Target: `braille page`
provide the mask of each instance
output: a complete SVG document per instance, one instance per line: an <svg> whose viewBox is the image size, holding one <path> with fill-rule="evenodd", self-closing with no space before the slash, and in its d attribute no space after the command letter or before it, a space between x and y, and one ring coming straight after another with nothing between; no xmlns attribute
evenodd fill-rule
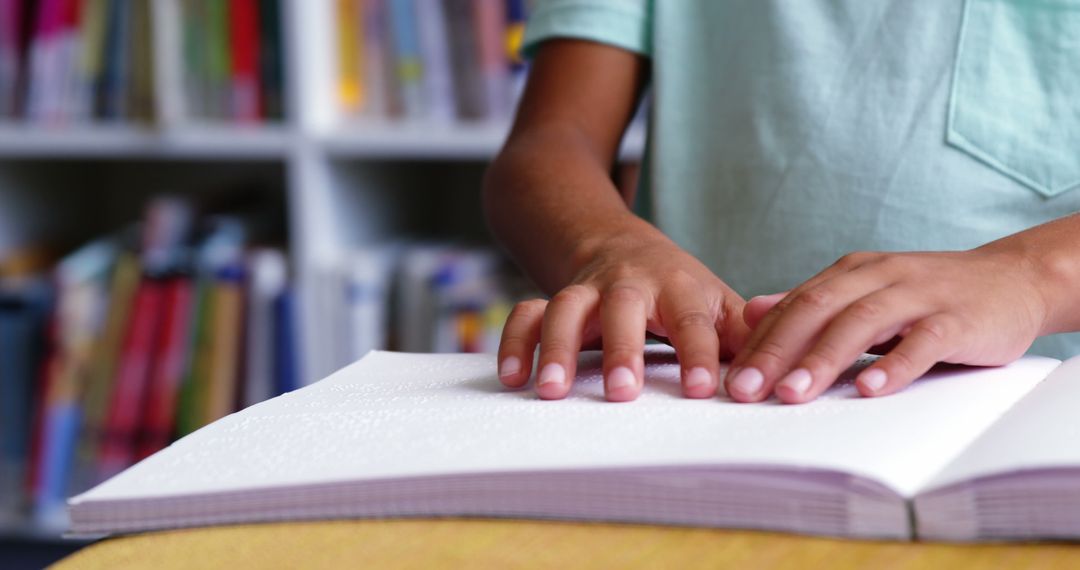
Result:
<svg viewBox="0 0 1080 570"><path fill-rule="evenodd" d="M603 401L599 354L585 354L571 398L561 401L540 401L530 390L508 391L497 382L495 357L488 355L436 355L377 352L313 385L254 406L201 429L100 486L72 500L72 505L95 500L154 498L266 488L286 488L337 482L430 475L517 471L588 470L593 468L724 465L831 469L872 478L910 496L1058 364L1052 359L1026 358L1008 367L935 373L896 396L874 399L859 398L849 381L809 405L785 406L773 401L750 405L720 399L690 400L680 396L678 363L668 347L650 347L647 359L647 385L640 400L627 404Z"/></svg>
<svg viewBox="0 0 1080 570"><path fill-rule="evenodd" d="M1080 356L1067 361L1051 373L1046 380L1028 394L965 450L960 456L932 480L927 489L937 488L963 481L1006 472L1047 468L1080 468L1080 423L1077 419L1080 408Z"/></svg>

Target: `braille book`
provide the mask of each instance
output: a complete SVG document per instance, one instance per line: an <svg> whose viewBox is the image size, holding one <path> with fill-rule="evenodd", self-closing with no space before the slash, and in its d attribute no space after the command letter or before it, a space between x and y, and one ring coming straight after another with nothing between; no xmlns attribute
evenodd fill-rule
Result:
<svg viewBox="0 0 1080 570"><path fill-rule="evenodd" d="M646 387L639 401L615 404L603 400L599 353L584 353L572 395L564 401L539 401L530 390L508 391L498 383L494 356L375 352L319 382L235 413L191 434L70 502L73 533L83 535L125 533L201 525L328 518L457 516L571 519L750 528L867 538L971 540L975 539L1080 538L1080 359L1062 362L1030 356L1002 368L940 367L895 396L870 399L857 396L850 373L814 403L793 406L776 403L737 404L724 397L694 401L680 396L679 366L670 348L650 345L646 356Z"/></svg>

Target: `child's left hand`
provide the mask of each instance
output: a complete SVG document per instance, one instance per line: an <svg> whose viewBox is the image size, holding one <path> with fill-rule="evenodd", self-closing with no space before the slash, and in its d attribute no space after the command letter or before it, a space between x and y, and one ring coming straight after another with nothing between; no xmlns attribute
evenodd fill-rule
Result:
<svg viewBox="0 0 1080 570"><path fill-rule="evenodd" d="M929 253L855 253L846 256L791 292L754 298L746 306L743 317L754 331L733 363L726 380L727 391L736 401L757 402L774 393L784 403L804 403L820 395L865 351L898 337L899 343L857 377L857 388L864 397L886 395L902 389L938 362L978 365L1002 365L1022 356L1037 336L1046 333L1049 307L1044 283L1050 281L1046 268L1035 261L1029 248L1007 238L970 251Z"/></svg>

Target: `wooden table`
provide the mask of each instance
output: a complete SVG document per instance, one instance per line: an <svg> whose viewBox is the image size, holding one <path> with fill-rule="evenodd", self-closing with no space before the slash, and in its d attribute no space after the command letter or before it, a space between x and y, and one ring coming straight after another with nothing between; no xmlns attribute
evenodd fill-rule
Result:
<svg viewBox="0 0 1080 570"><path fill-rule="evenodd" d="M91 545L60 562L55 568L65 569L146 567L156 570L200 568L424 568L468 567L477 568L749 568L831 569L996 568L1080 568L1080 545L1056 544L997 544L967 545L854 541L753 532L692 528L582 523L498 520L361 520L242 525L161 532L109 539Z"/></svg>

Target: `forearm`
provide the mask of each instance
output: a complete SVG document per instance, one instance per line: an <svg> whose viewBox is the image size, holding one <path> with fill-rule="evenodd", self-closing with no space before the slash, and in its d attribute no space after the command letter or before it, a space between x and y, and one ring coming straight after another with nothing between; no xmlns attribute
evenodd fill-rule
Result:
<svg viewBox="0 0 1080 570"><path fill-rule="evenodd" d="M657 230L633 214L610 177L623 134L634 113L648 76L648 62L640 56L615 47L579 40L553 40L540 45L512 130L504 147L487 172L484 187L485 214L492 231L534 281L550 294L564 287L607 241L623 235L624 239L663 239Z"/></svg>
<svg viewBox="0 0 1080 570"><path fill-rule="evenodd" d="M534 281L550 294L564 287L597 250L620 236L634 235L642 239L665 239L654 227L634 215L610 178L607 157L598 156L586 136L571 125L555 124L533 129L513 138L490 168L485 181L484 202L489 225L496 236Z"/></svg>

